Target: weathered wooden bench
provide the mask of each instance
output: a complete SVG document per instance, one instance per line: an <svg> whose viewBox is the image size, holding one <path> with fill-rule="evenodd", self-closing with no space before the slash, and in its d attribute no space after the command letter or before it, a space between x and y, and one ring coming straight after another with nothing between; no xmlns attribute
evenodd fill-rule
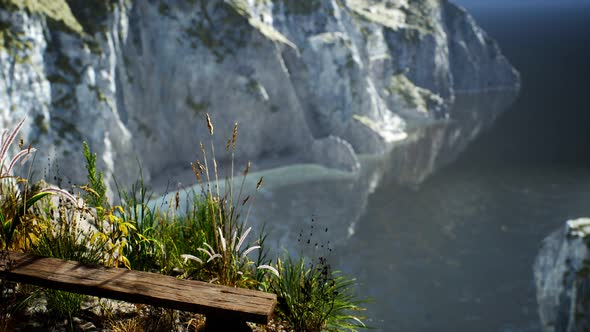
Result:
<svg viewBox="0 0 590 332"><path fill-rule="evenodd" d="M134 271L118 268L108 268L71 261L10 252L0 256L0 277L7 280L35 285L48 288L119 300L204 314L206 316L205 331L228 331L249 330L246 322L267 324L272 316L276 303L276 295L259 291L216 285L198 281L184 280L153 273Z"/></svg>

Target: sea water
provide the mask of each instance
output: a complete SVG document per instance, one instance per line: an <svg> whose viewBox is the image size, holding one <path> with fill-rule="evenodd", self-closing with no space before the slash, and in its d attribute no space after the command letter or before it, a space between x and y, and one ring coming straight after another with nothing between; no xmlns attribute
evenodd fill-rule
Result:
<svg viewBox="0 0 590 332"><path fill-rule="evenodd" d="M362 294L374 300L368 306L369 324L381 331L540 331L532 269L532 265L542 240L554 230L562 226L567 219L590 215L590 7L584 6L566 8L525 6L513 8L476 8L470 11L488 33L498 41L503 52L522 74L521 97L500 118L494 127L479 139L454 163L439 172L417 188L411 189L382 183L369 198L365 211L357 223L354 235L334 249L337 266L360 281Z"/></svg>

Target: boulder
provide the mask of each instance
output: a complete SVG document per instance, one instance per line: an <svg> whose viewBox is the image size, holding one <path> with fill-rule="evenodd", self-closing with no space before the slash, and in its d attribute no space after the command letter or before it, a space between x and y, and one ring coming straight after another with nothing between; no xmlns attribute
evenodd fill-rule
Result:
<svg viewBox="0 0 590 332"><path fill-rule="evenodd" d="M582 218L568 221L564 228L557 230L544 239L542 246L534 264L534 275L539 309L539 313L544 331L549 332L581 332L590 330L590 218Z"/></svg>

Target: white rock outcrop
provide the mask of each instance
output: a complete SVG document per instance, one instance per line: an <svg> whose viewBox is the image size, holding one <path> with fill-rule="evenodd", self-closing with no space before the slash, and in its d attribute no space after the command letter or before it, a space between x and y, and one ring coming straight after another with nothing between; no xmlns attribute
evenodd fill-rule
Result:
<svg viewBox="0 0 590 332"><path fill-rule="evenodd" d="M454 158L479 131L489 125L496 115L516 97L520 78L494 43L464 10L445 0L180 0L158 1L41 0L30 2L7 0L0 10L0 114L0 127L10 127L26 114L30 118L24 131L27 142L33 143L41 153L36 159L40 175L49 164L50 174L62 174L76 183L85 182L81 141L85 140L99 156L100 165L108 179L115 174L122 183L136 179L139 160L146 181L178 167L185 167L199 155L198 142L210 140L203 119L206 112L212 115L216 133L215 144L221 152L236 120L240 125L239 148L235 157L238 161L271 159L315 163L347 170L358 170L357 154L382 154L394 164L395 179L417 183L443 163ZM458 94L467 95L478 92L503 92L491 106L453 113Z"/></svg>
<svg viewBox="0 0 590 332"><path fill-rule="evenodd" d="M534 274L537 293L537 300L539 307L539 313L544 331L549 332L578 332L590 330L590 218L582 218L568 221L564 228L556 231L544 239L543 244L534 264Z"/></svg>

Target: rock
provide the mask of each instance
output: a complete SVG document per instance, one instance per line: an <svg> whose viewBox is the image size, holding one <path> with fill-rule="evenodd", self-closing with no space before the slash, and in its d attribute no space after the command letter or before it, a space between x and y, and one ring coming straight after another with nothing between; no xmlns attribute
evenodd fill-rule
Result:
<svg viewBox="0 0 590 332"><path fill-rule="evenodd" d="M329 168L334 168L354 172L358 172L360 168L360 163L351 145L346 141L338 137L332 136L327 136L329 137L315 140L312 144L310 154L313 162Z"/></svg>
<svg viewBox="0 0 590 332"><path fill-rule="evenodd" d="M590 234L588 230L590 223L590 218L580 218L582 219L569 220L564 228L553 233L544 240L534 265L534 273L539 309L539 313L544 331L577 332L590 331Z"/></svg>
<svg viewBox="0 0 590 332"><path fill-rule="evenodd" d="M580 238L584 238L590 236L590 218L578 218L580 219L567 220L567 229L569 234L574 237Z"/></svg>
<svg viewBox="0 0 590 332"><path fill-rule="evenodd" d="M514 99L520 83L518 73L512 68L495 43L476 24L469 14L446 0L325 0L296 1L292 0L254 1L250 0L116 1L40 0L36 2L9 1L0 11L0 32L6 38L0 49L0 127L9 127L26 115L30 118L22 133L40 151L37 160L49 160L49 172L45 162L37 162L37 174L62 174L74 183L86 182L81 141L85 140L99 157L99 166L111 182L115 175L122 186L137 179L139 161L146 182L180 166L186 168L198 153L198 142L211 139L203 121L206 112L214 119L216 151L222 151L236 121L240 124L239 147L235 157L239 162L286 156L285 163L315 160L325 143L340 146L337 160L324 160L319 163L348 170L356 168L348 146L357 154L401 153L398 144L413 137L426 137L436 128L455 133L435 142L427 138L419 140L425 160L434 160L425 170L398 169L406 182L417 182L439 165L437 161L451 144L454 157L480 128L488 126L501 109L495 109L492 117L475 108L467 116L451 114L457 94L487 91L507 91L499 103L506 106ZM395 157L399 165L423 165L402 151L403 158ZM222 163L226 154L217 155Z"/></svg>

